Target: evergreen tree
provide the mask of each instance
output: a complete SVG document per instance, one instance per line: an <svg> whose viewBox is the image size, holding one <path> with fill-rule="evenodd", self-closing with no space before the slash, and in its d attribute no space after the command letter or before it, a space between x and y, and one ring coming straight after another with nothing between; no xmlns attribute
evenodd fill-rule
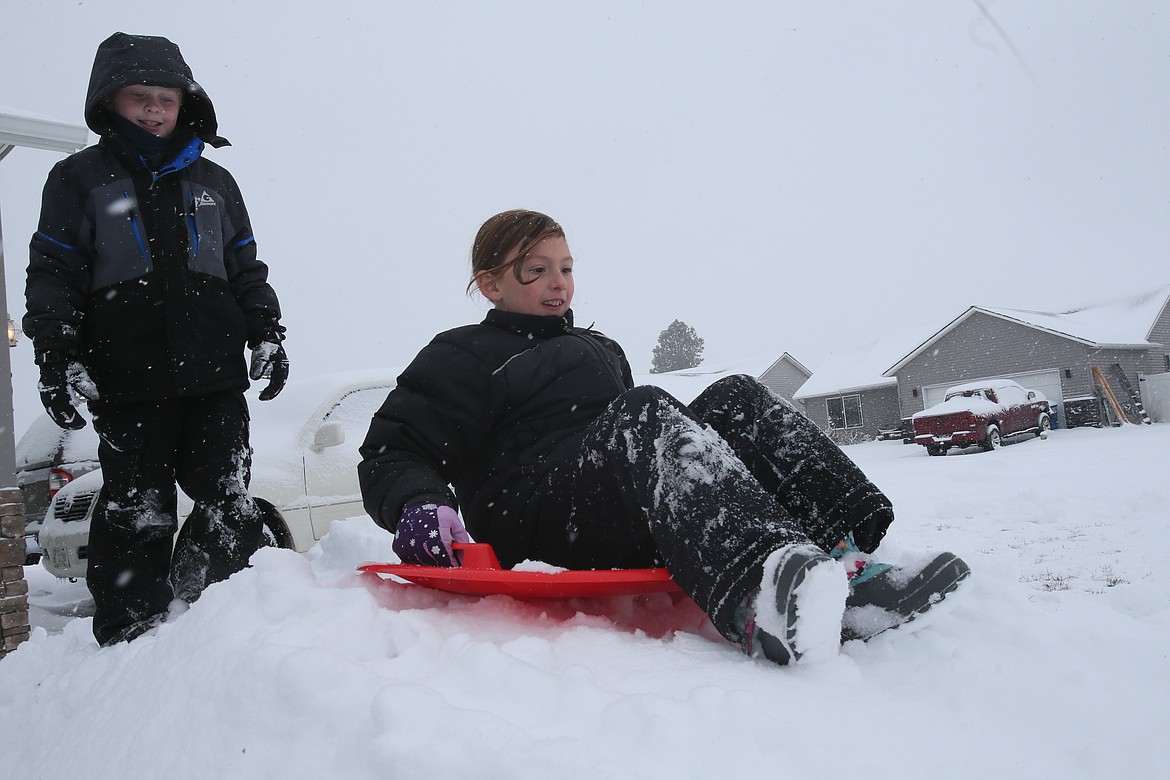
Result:
<svg viewBox="0 0 1170 780"><path fill-rule="evenodd" d="M662 373L694 367L701 363L704 346L704 341L691 326L679 320L674 320L660 335L657 344L653 350L651 373Z"/></svg>

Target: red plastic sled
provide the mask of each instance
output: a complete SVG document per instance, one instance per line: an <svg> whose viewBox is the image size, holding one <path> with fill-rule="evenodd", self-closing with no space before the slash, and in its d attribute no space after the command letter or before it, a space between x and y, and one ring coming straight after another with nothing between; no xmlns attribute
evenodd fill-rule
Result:
<svg viewBox="0 0 1170 780"><path fill-rule="evenodd" d="M679 589L665 568L586 570L569 570L553 572L503 570L490 544L453 543L453 548L463 554L463 566L453 568L405 564L369 563L359 566L357 571L377 575L392 575L422 586L459 594L484 596L501 594L519 598L572 598L617 596L674 591Z"/></svg>

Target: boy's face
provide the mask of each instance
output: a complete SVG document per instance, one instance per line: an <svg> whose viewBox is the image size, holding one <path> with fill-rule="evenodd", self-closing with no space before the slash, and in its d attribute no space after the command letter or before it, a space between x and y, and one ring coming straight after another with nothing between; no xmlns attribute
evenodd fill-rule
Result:
<svg viewBox="0 0 1170 780"><path fill-rule="evenodd" d="M516 279L511 268L494 275L490 272L483 272L477 280L482 294L490 300L497 309L515 313L539 315L564 315L570 307L575 287L572 274L573 260L564 237L555 236L543 239L531 248L522 264L521 277L523 284ZM508 260L519 254L513 249Z"/></svg>
<svg viewBox="0 0 1170 780"><path fill-rule="evenodd" d="M175 88L141 85L132 85L119 89L113 100L113 108L117 114L147 131L161 138L167 138L174 131L182 101L182 91Z"/></svg>

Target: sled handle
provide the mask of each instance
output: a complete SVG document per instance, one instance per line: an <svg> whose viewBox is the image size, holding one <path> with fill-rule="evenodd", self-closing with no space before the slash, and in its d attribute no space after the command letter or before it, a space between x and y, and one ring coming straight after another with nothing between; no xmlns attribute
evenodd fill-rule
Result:
<svg viewBox="0 0 1170 780"><path fill-rule="evenodd" d="M452 542L452 550L462 554L462 568L469 569L477 569L500 570L501 566L491 545L486 543L472 543Z"/></svg>

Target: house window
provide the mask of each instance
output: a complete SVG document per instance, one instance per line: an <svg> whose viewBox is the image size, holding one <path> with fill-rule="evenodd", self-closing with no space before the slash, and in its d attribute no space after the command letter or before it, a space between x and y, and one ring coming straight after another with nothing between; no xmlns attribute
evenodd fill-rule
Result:
<svg viewBox="0 0 1170 780"><path fill-rule="evenodd" d="M863 426L860 394L827 399L828 416L830 428L836 429L858 428Z"/></svg>

